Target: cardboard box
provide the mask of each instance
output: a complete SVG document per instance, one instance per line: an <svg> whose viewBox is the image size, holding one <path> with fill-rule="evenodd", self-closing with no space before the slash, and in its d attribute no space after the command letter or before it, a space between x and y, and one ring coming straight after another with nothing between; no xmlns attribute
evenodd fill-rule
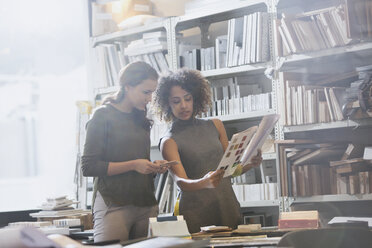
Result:
<svg viewBox="0 0 372 248"><path fill-rule="evenodd" d="M106 9L107 12L112 13L112 19L118 24L122 21L130 17L138 15L152 15L153 12L152 3L150 0L122 0L107 4Z"/></svg>

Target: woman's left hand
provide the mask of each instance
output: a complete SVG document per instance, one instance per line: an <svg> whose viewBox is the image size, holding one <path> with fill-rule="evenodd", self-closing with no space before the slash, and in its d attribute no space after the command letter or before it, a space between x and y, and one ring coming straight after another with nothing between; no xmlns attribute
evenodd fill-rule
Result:
<svg viewBox="0 0 372 248"><path fill-rule="evenodd" d="M253 156L251 160L251 164L252 168L254 167L258 167L262 162L263 158L262 157L262 153L261 149L258 149L258 151L257 155Z"/></svg>

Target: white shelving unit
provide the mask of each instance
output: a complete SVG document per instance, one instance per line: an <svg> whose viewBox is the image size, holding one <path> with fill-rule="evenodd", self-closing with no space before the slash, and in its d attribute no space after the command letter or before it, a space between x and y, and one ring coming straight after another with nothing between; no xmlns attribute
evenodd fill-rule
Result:
<svg viewBox="0 0 372 248"><path fill-rule="evenodd" d="M277 72L298 72L306 74L309 73L326 73L335 74L345 72L350 68L372 64L372 40L354 40L351 44L317 51L311 51L284 56L280 56L276 46L276 57L274 66ZM348 142L354 142L349 139L357 137L367 141L366 136L371 138L372 118L366 118L364 119L347 119L339 121L324 123L284 126L279 127L281 139L314 139L321 138L323 142ZM370 204L372 199L371 194L357 194L353 195L345 194L323 195L317 195L302 197L283 196L282 191L279 204L280 211L291 211L291 208L300 209L297 207L303 207L309 209L310 206L316 208L324 203L328 206L334 207L344 203L353 204ZM274 12L276 12L278 17L283 13L288 12L293 15L293 10L297 8L297 13L305 12L337 5L347 1L312 1L280 0L275 2ZM282 91L281 85L278 76L277 92ZM274 36L278 36L278 31L274 29ZM278 162L276 170L280 171L280 166ZM278 42L278 37L274 39ZM284 101L284 99L279 100L277 101Z"/></svg>
<svg viewBox="0 0 372 248"><path fill-rule="evenodd" d="M269 34L270 60L263 63L247 64L238 66L202 71L201 73L213 84L213 80L223 78L244 76L245 77L254 77L261 76L271 85L272 103L272 109L239 114L209 117L204 119L219 118L226 124L231 125L241 122L257 121L264 116L275 113L279 113L279 104L285 100L279 97L281 93L279 72L294 71L307 69L317 71L324 71L324 65L328 65L330 70L337 67L341 60L348 62L353 66L360 66L372 61L372 41L363 41L359 43L317 51L313 51L283 56L278 56L277 46L278 36L275 21L284 10L291 9L297 6L303 6L305 10L321 8L342 2L328 0L324 1L318 0L309 2L297 0L251 0L231 3L226 2L224 8L211 8L205 11L199 11L187 15L166 18L162 21L139 27L91 38L91 49L101 44L124 40L131 40L140 37L143 33L162 30L167 31L167 37L169 61L169 66L171 70L179 68L177 33L197 27L200 29L200 42L202 46L209 42L210 28L212 24L224 21L259 11L266 12L270 14ZM371 194L364 195L328 195L305 197L287 197L281 196L276 200L269 200L253 202L241 202L241 207L278 207L278 211L289 211L291 204L298 204L323 202L368 201L372 200ZM274 136L276 140L283 140L292 135L339 129L352 129L358 127L372 127L372 118L365 119L337 121L333 122L290 126L276 125ZM113 87L93 89L94 95L106 94L117 91L118 85ZM275 160L277 164L277 173L279 173L279 156L275 153L263 154L264 160ZM277 185L280 187L280 180Z"/></svg>
<svg viewBox="0 0 372 248"><path fill-rule="evenodd" d="M279 205L279 201L277 200L263 200L261 201L256 201L244 202L240 202L241 207L247 208L260 207L278 207Z"/></svg>
<svg viewBox="0 0 372 248"><path fill-rule="evenodd" d="M326 123L320 123L303 125L291 126L284 126L283 128L283 132L285 133L300 132L311 131L322 130L340 128L353 128L367 126L371 126L372 124L372 119L370 118L365 118L367 119L363 119L351 120L352 119L345 120Z"/></svg>
<svg viewBox="0 0 372 248"><path fill-rule="evenodd" d="M248 113L244 113L233 115L225 115L208 117L202 118L205 119L210 119L217 118L224 122L241 121L245 120L261 118L266 115L274 114L276 112L272 109L268 110L262 111L253 111Z"/></svg>

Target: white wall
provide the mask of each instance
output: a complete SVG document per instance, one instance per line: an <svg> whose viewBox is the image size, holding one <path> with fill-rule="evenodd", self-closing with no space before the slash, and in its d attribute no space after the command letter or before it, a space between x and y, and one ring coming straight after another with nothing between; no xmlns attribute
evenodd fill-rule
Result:
<svg viewBox="0 0 372 248"><path fill-rule="evenodd" d="M27 108L28 101L22 101L24 97L19 90L13 92L11 87L29 79L37 85L37 108L32 112L35 117L36 150L38 154L36 169L36 175L26 176L21 170L16 177L0 178L0 211L8 211L37 208L49 197L64 195L74 197L74 177L76 157L76 100L87 100L87 75L85 54L89 45L88 39L87 13L84 5L85 1L64 0L38 0L32 1L22 0L6 1L0 5L0 58L0 92L4 93L10 101L0 101L0 119L10 118L6 113L22 105ZM20 160L17 156L20 152L16 144L0 152L0 156L13 154L14 159L0 165L0 172L8 169ZM0 130L0 139L11 139L10 129L4 128ZM24 141L19 139L18 146L22 146Z"/></svg>

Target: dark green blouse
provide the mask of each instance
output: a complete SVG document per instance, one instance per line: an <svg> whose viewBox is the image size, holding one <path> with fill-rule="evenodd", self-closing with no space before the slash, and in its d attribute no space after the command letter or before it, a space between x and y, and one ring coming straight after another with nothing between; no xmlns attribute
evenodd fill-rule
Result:
<svg viewBox="0 0 372 248"><path fill-rule="evenodd" d="M121 205L152 206L157 204L154 194L153 174L141 174L135 171L131 171L113 176L108 176L107 171L109 162L120 162L138 159L150 159L150 132L140 125L135 119L133 113L125 113L118 110L114 107L110 105L105 105L98 108L94 113L92 118L87 124L87 128L86 141L84 147L84 153L82 157L82 167L83 175L95 177L93 204L97 190L99 191L108 206L112 204Z"/></svg>

